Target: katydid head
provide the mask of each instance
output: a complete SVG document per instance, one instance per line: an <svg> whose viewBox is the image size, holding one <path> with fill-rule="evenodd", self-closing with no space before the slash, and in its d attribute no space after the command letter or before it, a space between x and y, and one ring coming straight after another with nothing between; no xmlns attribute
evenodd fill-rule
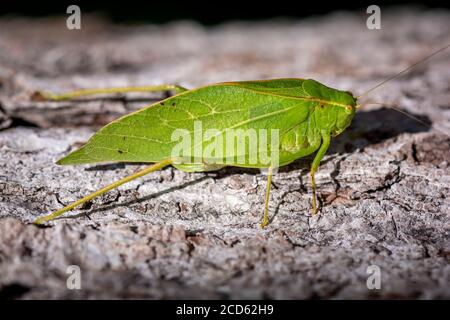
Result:
<svg viewBox="0 0 450 320"><path fill-rule="evenodd" d="M335 117L336 121L334 125L332 126L330 132L332 136L336 136L346 130L348 126L350 126L351 123L354 117L356 110L356 99L355 99L351 96L354 100L354 102L350 104L343 106L338 106L334 108L335 110Z"/></svg>
<svg viewBox="0 0 450 320"><path fill-rule="evenodd" d="M350 125L354 117L357 107L357 100L351 92L345 91L340 94L346 94L346 104L336 108L336 121L335 125L331 130L332 136L336 136L346 130Z"/></svg>
<svg viewBox="0 0 450 320"><path fill-rule="evenodd" d="M314 109L316 124L319 128L319 129L330 133L333 137L341 133L351 124L356 110L356 99L351 92L343 91L328 87L314 80L308 79L303 84L303 88L310 96L314 97L315 111Z"/></svg>

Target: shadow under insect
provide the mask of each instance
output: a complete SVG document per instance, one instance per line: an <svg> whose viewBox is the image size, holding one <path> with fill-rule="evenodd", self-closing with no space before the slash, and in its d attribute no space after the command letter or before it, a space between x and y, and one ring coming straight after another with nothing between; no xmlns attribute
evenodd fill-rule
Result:
<svg viewBox="0 0 450 320"><path fill-rule="evenodd" d="M373 145L379 144L405 133L416 133L429 131L432 123L428 117L414 114L402 110L402 112L420 120L422 123L395 110L388 108L381 108L376 110L366 111L360 111L356 113L351 125L343 133L336 137L332 138L330 146L327 152L328 158L323 160L322 164L333 159L335 155L350 153L360 150ZM300 159L284 167L280 168L279 172L287 172L297 170L305 170L309 171L311 163L316 153Z"/></svg>
<svg viewBox="0 0 450 320"><path fill-rule="evenodd" d="M86 212L82 212L76 215L64 218L78 218L82 216L88 216L92 214L97 212L101 212L122 207L127 207L145 202L163 195L197 184L209 178L210 177L206 175L197 179L186 182L179 185L168 188L142 197L127 201L119 203L115 203L111 204L105 206L103 205L97 208L95 208ZM90 208L90 206L87 207Z"/></svg>
<svg viewBox="0 0 450 320"><path fill-rule="evenodd" d="M360 111L356 113L354 118L350 127L339 136L333 139L327 154L335 154L350 153L369 146L378 144L405 133L416 133L429 131L432 123L427 116L413 114L402 109L402 113L393 109L383 107L379 109L368 111ZM412 118L417 118L418 120Z"/></svg>

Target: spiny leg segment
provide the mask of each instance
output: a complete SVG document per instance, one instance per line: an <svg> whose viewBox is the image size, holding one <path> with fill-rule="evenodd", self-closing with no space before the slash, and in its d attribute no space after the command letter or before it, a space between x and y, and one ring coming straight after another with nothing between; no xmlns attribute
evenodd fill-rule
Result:
<svg viewBox="0 0 450 320"><path fill-rule="evenodd" d="M161 169L173 163L173 159L167 159L154 164L153 165L126 177L111 184L78 200L63 208L48 215L39 218L35 220L34 224L41 224L56 218L60 216L64 213L71 210L80 205L115 188L123 184L131 181L143 176L147 174Z"/></svg>
<svg viewBox="0 0 450 320"><path fill-rule="evenodd" d="M313 193L312 198L312 214L314 215L316 214L318 210L317 205L316 186L315 179L315 174L318 169L319 166L322 159L326 153L330 144L331 138L329 133L326 133L322 134L322 143L312 163L310 174L311 179L312 193Z"/></svg>
<svg viewBox="0 0 450 320"><path fill-rule="evenodd" d="M179 93L189 90L185 88L177 85L169 84L161 84L163 85L143 86L121 87L106 88L86 89L73 91L62 94L56 94L48 92L43 91L39 91L34 94L35 99L40 99L56 101L69 100L75 98L89 96L91 95L104 94L125 93L130 92L152 92L173 90L177 93Z"/></svg>

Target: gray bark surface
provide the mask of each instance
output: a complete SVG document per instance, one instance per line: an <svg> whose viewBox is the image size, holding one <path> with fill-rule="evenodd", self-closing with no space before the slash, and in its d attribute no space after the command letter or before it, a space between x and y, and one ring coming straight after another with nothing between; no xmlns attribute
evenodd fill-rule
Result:
<svg viewBox="0 0 450 320"><path fill-rule="evenodd" d="M315 217L310 215L311 189L308 175L310 158L300 160L275 174L271 201L272 222L264 231L259 228L265 192L265 177L257 171L229 168L213 173L184 173L168 167L112 191L45 227L31 225L33 220L143 167L130 164L59 166L53 162L83 144L101 125L163 97L165 93L133 94L105 99L83 99L67 102L36 102L29 98L38 89L60 92L83 88L174 83L189 87L221 81L291 77L313 78L330 86L358 94L430 53L450 42L450 11L399 10L382 14L382 30L367 30L364 14L340 13L297 21L234 22L208 28L189 22L180 22L159 26L150 25L128 26L114 25L95 16L83 16L81 31L67 31L64 19L0 19L0 237L0 298L284 298L450 298L450 243L449 239L450 141L450 56L447 51L366 97L364 101L381 101L393 104L430 125L432 129L392 109L376 106L366 107L357 114L351 127L334 140L316 175L322 211ZM81 268L82 290L70 290L66 288L67 268L72 264ZM366 285L369 265L377 265L381 272L381 290L369 290Z"/></svg>

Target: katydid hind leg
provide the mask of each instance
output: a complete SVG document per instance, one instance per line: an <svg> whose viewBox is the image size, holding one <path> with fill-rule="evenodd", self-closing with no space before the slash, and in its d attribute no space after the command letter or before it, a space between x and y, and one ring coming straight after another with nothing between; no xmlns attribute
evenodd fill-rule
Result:
<svg viewBox="0 0 450 320"><path fill-rule="evenodd" d="M78 90L65 93L61 94L56 94L49 92L42 91L38 91L33 94L33 99L38 100L43 100L60 101L74 99L74 98L90 96L101 94L113 94L117 93L140 92L152 92L167 91L172 90L176 93L180 93L189 90L185 88L177 85L171 84L163 84L161 85L142 86L120 87L104 88L86 89Z"/></svg>
<svg viewBox="0 0 450 320"><path fill-rule="evenodd" d="M317 171L319 167L320 163L322 159L326 153L330 144L331 138L330 134L328 133L324 133L326 134L322 134L322 143L312 163L311 168L310 174L312 190L312 214L314 215L316 214L318 210L317 205L317 198L315 178L315 174Z"/></svg>
<svg viewBox="0 0 450 320"><path fill-rule="evenodd" d="M166 159L137 172L119 180L86 196L70 204L65 207L50 214L39 218L35 220L34 224L41 224L45 222L50 221L73 209L78 206L111 190L120 186L121 185L136 179L143 176L147 174L161 169L171 164L173 160L169 159Z"/></svg>

